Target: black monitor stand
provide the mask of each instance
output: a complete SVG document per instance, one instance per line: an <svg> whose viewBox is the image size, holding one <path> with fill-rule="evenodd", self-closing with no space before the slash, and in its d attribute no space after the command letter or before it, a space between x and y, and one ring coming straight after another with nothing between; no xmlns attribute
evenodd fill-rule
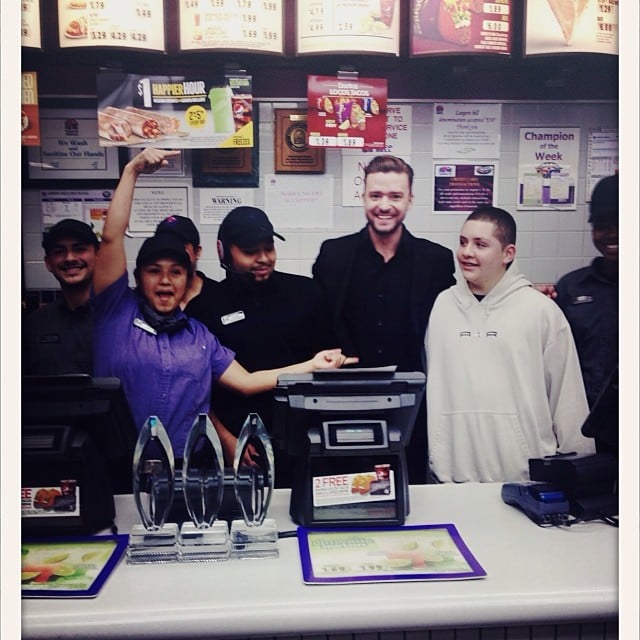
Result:
<svg viewBox="0 0 640 640"><path fill-rule="evenodd" d="M310 527L334 527L387 526L403 525L409 512L408 478L405 451L425 387L425 374L357 369L332 373L281 375L276 390L275 428L279 443L294 457L295 465L289 514L297 524Z"/></svg>

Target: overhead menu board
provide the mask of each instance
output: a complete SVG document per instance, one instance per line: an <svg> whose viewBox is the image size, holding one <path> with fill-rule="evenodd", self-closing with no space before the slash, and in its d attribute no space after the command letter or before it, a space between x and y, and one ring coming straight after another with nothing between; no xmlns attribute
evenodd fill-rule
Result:
<svg viewBox="0 0 640 640"><path fill-rule="evenodd" d="M400 0L296 0L296 50L298 54L344 53L343 52L399 55L399 46Z"/></svg>
<svg viewBox="0 0 640 640"><path fill-rule="evenodd" d="M64 48L99 47L165 51L164 0L129 0L125 3L120 0L58 0L58 19L59 47Z"/></svg>
<svg viewBox="0 0 640 640"><path fill-rule="evenodd" d="M181 51L200 50L227 50L248 51L280 54L284 53L283 0L240 0L232 1L218 0L208 2L204 0L179 0L179 47Z"/></svg>
<svg viewBox="0 0 640 640"><path fill-rule="evenodd" d="M484 2L480 0L411 0L410 35L410 55L417 56L435 54L511 54L512 20L512 0L495 0L491 2Z"/></svg>
<svg viewBox="0 0 640 640"><path fill-rule="evenodd" d="M525 36L524 55L597 53L618 55L618 0L599 0L595 1L583 0L535 0L526 2L525 17Z"/></svg>
<svg viewBox="0 0 640 640"><path fill-rule="evenodd" d="M42 48L40 12L40 0L23 0L21 3L21 43L22 47Z"/></svg>

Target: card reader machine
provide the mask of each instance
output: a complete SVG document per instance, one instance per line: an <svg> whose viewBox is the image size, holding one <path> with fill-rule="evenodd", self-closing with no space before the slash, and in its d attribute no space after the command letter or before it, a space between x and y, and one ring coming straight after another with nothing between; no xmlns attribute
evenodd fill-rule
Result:
<svg viewBox="0 0 640 640"><path fill-rule="evenodd" d="M420 372L398 372L386 369L346 369L316 372L312 374L288 374L280 376L275 392L274 425L274 444L284 448L296 459L290 506L290 516L298 524L318 527L341 526L402 525L409 512L408 484L405 451L425 389L425 375Z"/></svg>

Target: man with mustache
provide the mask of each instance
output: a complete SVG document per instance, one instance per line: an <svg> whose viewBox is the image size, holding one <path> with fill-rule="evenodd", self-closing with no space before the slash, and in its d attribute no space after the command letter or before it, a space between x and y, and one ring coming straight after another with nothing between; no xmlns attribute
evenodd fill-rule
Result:
<svg viewBox="0 0 640 640"><path fill-rule="evenodd" d="M276 270L277 252L274 239L285 240L274 228L266 213L257 207L239 206L228 212L219 227L217 245L219 259L226 276L206 297L200 296L186 306L185 313L201 321L227 347L235 352L237 361L249 371L275 368L305 359L318 351L336 343L318 284L308 277ZM215 422L227 463L232 462L238 435L249 412L259 413L269 433L273 432L273 394L271 390L251 396L244 396L217 386L212 396L212 408L215 413ZM276 487L291 487L293 461L274 439Z"/></svg>
<svg viewBox="0 0 640 640"><path fill-rule="evenodd" d="M92 357L92 335L93 329L92 312L89 302L96 256L99 246L99 241L89 224L73 219L62 219L43 234L42 246L45 252L44 261L47 269L60 284L60 295L58 299L26 316L23 331L23 375L49 375L82 373L91 374L93 370Z"/></svg>

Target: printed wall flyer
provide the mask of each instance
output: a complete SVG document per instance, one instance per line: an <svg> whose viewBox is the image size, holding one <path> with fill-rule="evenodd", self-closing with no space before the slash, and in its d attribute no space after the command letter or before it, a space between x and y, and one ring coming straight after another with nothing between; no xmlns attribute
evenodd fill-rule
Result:
<svg viewBox="0 0 640 640"><path fill-rule="evenodd" d="M383 150L386 146L387 106L387 79L320 76L310 75L308 79L307 91L308 103L307 127L309 134L309 146L352 148L361 148Z"/></svg>
<svg viewBox="0 0 640 640"><path fill-rule="evenodd" d="M252 77L242 74L217 77L151 76L107 72L98 73L97 81L98 103L98 130L100 146L195 148L253 147L254 141L252 85Z"/></svg>
<svg viewBox="0 0 640 640"><path fill-rule="evenodd" d="M544 127L539 128L525 127L520 129L518 179L518 192L517 209L522 210L548 208L570 210L576 210L576 189L578 177L578 169L580 138L580 128Z"/></svg>
<svg viewBox="0 0 640 640"><path fill-rule="evenodd" d="M497 164L488 160L475 164L454 162L434 164L434 190L433 213L461 213L468 214L479 205L493 205L496 199L497 171Z"/></svg>
<svg viewBox="0 0 640 640"><path fill-rule="evenodd" d="M438 102L433 105L433 158L500 158L501 128L501 104L461 103L444 103Z"/></svg>

